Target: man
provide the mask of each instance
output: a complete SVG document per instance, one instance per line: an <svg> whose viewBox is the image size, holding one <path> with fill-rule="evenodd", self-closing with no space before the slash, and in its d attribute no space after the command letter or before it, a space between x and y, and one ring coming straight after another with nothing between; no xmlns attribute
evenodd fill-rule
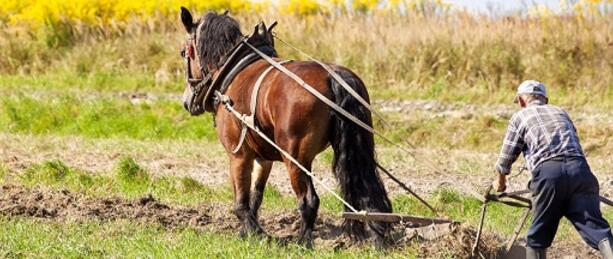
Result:
<svg viewBox="0 0 613 259"><path fill-rule="evenodd" d="M549 104L545 85L538 81L528 80L519 85L514 102L519 104L522 109L513 115L509 123L496 168L499 176L493 184L495 189L500 192L506 190L506 176L511 172L511 166L522 152L532 176L529 187L533 195L533 222L528 232L526 254L528 258L546 258L546 249L551 245L561 217L566 217L575 227L586 243L599 251L605 259L613 259L612 245L613 239L610 226L602 216L600 209L598 181L592 173L580 145L576 130L568 114L560 108Z"/></svg>

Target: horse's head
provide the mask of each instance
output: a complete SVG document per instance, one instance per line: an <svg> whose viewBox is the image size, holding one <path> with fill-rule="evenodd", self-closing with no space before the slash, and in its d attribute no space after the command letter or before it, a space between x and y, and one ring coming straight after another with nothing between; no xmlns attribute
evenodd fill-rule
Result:
<svg viewBox="0 0 613 259"><path fill-rule="evenodd" d="M240 30L239 23L226 13L220 14L213 12L209 12L195 22L189 10L181 6L181 20L188 34L188 36L181 50L181 56L185 59L186 73L186 86L183 96L183 106L193 115L198 115L205 112L204 96L211 82L213 76L223 63L224 58L233 47L242 39L243 35Z"/></svg>

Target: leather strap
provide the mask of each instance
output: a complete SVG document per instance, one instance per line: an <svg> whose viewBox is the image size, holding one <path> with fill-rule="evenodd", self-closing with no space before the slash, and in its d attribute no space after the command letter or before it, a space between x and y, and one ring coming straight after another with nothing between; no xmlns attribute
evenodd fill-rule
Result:
<svg viewBox="0 0 613 259"><path fill-rule="evenodd" d="M244 68L261 58L260 56L254 53L247 48L244 48L244 42L247 42L251 38L246 38L237 44L234 49L224 62L217 75L212 81L202 99L202 104L206 111L210 111L215 112L217 105L217 101L210 101L213 97L214 91L220 91L223 95L233 80ZM261 45L256 48L270 56L277 56L276 51L273 47L266 45Z"/></svg>
<svg viewBox="0 0 613 259"><path fill-rule="evenodd" d="M247 66L257 60L261 58L255 53L250 53L244 57L235 65L234 65L230 71L223 79L220 89L219 89L222 94L226 92L228 87L233 80L239 72L240 72Z"/></svg>
<svg viewBox="0 0 613 259"><path fill-rule="evenodd" d="M250 104L250 111L252 115L256 115L255 114L257 103L257 97L263 80L266 76L266 75L275 67L271 65L262 73L256 82L252 91L251 99ZM280 61L279 64L282 65L292 61L290 60L286 60L284 61Z"/></svg>
<svg viewBox="0 0 613 259"><path fill-rule="evenodd" d="M251 98L250 103L250 115L242 115L247 122L255 126L255 113L257 106L257 100L258 94L262 84L263 80L266 76L275 66L270 65L259 77L256 82L252 90ZM239 141L237 145L231 153L236 154L240 149L244 142L248 128L247 125L243 122L240 136ZM286 60L278 63L281 65L290 62L290 60ZM255 55L257 53L251 53Z"/></svg>

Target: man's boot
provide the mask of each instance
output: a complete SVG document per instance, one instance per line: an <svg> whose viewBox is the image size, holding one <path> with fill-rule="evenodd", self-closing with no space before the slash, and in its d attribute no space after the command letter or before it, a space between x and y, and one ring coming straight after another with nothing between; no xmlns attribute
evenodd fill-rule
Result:
<svg viewBox="0 0 613 259"><path fill-rule="evenodd" d="M546 248L536 248L526 247L526 259L546 259Z"/></svg>
<svg viewBox="0 0 613 259"><path fill-rule="evenodd" d="M613 247L612 249L613 244L613 240L608 240L610 239L606 238L601 241L600 242L598 246L600 252L604 259L613 259Z"/></svg>

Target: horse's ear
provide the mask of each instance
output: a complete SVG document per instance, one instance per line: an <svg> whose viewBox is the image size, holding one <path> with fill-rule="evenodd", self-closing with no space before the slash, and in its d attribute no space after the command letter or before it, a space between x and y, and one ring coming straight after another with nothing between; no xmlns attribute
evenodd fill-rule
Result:
<svg viewBox="0 0 613 259"><path fill-rule="evenodd" d="M263 21L259 23L257 27L257 33L260 35L264 35L267 31L265 23Z"/></svg>
<svg viewBox="0 0 613 259"><path fill-rule="evenodd" d="M260 28L261 23L256 25L252 34L253 36L258 35L260 34L260 30L261 26Z"/></svg>
<svg viewBox="0 0 613 259"><path fill-rule="evenodd" d="M271 33L273 29L278 23L279 22L275 21L267 28L269 29L267 29L269 33Z"/></svg>
<svg viewBox="0 0 613 259"><path fill-rule="evenodd" d="M194 25L193 22L193 18L191 14L187 8L183 7L181 7L181 20L184 26L188 33L190 33Z"/></svg>

